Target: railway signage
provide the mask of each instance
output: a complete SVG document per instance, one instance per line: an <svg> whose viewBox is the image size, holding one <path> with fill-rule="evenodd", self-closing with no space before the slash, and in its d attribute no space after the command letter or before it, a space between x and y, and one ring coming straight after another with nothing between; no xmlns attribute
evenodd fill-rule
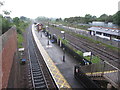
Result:
<svg viewBox="0 0 120 90"><path fill-rule="evenodd" d="M63 34L66 32L62 31L60 32Z"/></svg>
<svg viewBox="0 0 120 90"><path fill-rule="evenodd" d="M84 51L83 56L91 56L91 52L85 52Z"/></svg>

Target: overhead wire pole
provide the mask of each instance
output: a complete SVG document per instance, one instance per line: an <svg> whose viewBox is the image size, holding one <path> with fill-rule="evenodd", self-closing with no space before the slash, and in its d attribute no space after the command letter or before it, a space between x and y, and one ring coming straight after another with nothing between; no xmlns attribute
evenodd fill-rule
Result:
<svg viewBox="0 0 120 90"><path fill-rule="evenodd" d="M64 46L63 53L64 51L63 58L63 62L65 62L65 44ZM65 40L65 32L64 35L64 39L62 40Z"/></svg>
<svg viewBox="0 0 120 90"><path fill-rule="evenodd" d="M41 23L41 37L42 39L42 34L43 26Z"/></svg>
<svg viewBox="0 0 120 90"><path fill-rule="evenodd" d="M91 64L92 62L92 52L91 51L90 59ZM91 71L91 77L92 75L92 64L91 65L91 69L90 67Z"/></svg>
<svg viewBox="0 0 120 90"><path fill-rule="evenodd" d="M63 62L65 62L65 44L63 47ZM63 35L63 40L65 40L65 31L61 31L61 32L64 36Z"/></svg>
<svg viewBox="0 0 120 90"><path fill-rule="evenodd" d="M49 32L48 28L49 30L49 22L47 22L48 27L47 25L46 28L48 31L48 32L46 33L48 37L48 39L47 44L49 48Z"/></svg>

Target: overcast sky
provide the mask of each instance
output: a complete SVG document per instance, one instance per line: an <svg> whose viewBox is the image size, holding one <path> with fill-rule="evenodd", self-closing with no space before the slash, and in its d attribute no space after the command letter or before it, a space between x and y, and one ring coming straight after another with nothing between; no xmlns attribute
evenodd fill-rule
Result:
<svg viewBox="0 0 120 90"><path fill-rule="evenodd" d="M1 7L1 10L8 10L12 11L11 16L12 17L21 16L25 16L31 18L35 18L39 16L52 17L59 18L59 17L63 18L77 16L84 16L85 14L89 14L94 15L98 17L102 14L106 14L111 15L115 14L118 10L118 3L120 0L2 0L0 1L5 1L5 3L3 7Z"/></svg>

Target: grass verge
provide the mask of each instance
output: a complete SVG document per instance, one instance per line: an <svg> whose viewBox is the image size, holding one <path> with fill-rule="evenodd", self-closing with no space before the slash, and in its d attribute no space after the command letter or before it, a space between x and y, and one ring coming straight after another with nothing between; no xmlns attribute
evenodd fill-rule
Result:
<svg viewBox="0 0 120 90"><path fill-rule="evenodd" d="M17 34L18 38L17 37L18 41L18 48L23 48L22 44L24 40L22 34Z"/></svg>

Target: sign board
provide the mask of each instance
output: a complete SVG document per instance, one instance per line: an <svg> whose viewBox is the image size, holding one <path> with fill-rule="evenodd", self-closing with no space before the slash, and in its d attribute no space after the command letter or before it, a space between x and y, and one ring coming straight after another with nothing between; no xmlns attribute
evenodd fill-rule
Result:
<svg viewBox="0 0 120 90"><path fill-rule="evenodd" d="M83 53L83 56L91 56L92 53L90 52L87 52Z"/></svg>
<svg viewBox="0 0 120 90"><path fill-rule="evenodd" d="M22 52L23 50L24 52L24 48L19 48L18 51Z"/></svg>
<svg viewBox="0 0 120 90"><path fill-rule="evenodd" d="M61 31L61 33L64 33L64 31Z"/></svg>
<svg viewBox="0 0 120 90"><path fill-rule="evenodd" d="M60 47L62 47L62 43L60 39Z"/></svg>

